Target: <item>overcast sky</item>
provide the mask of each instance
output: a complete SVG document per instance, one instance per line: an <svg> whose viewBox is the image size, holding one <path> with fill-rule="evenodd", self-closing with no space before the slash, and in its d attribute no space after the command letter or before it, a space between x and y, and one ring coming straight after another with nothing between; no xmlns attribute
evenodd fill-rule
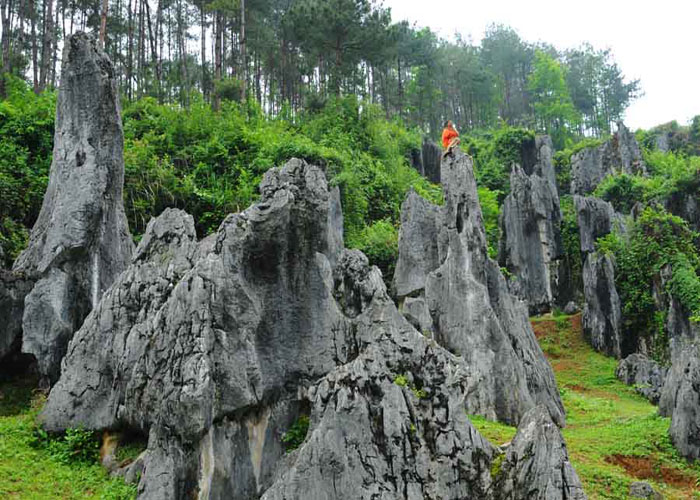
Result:
<svg viewBox="0 0 700 500"><path fill-rule="evenodd" d="M560 49L576 47L586 40L598 49L611 48L615 59L628 80L639 78L645 95L634 102L628 110L625 121L632 128L647 128L673 120L685 125L693 116L700 114L700 0L669 0L653 2L633 0L485 0L384 0L384 5L391 8L393 21L406 20L421 27L427 26L446 38L452 38L457 31L465 37L471 36L475 44L479 44L487 25L495 22L510 25L528 42L545 41Z"/></svg>

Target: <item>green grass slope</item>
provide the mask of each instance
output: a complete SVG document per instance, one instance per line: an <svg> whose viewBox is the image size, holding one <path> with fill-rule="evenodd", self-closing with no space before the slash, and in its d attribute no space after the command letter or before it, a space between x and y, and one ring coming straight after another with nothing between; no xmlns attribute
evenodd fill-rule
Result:
<svg viewBox="0 0 700 500"><path fill-rule="evenodd" d="M35 380L23 380L0 381L0 499L40 500L57 499L74 499L127 500L136 497L136 488L125 484L121 479L110 477L97 461L97 442L87 433L76 433L83 438L69 442L64 438L48 438L37 431L35 420L45 400L43 394L34 392Z"/></svg>
<svg viewBox="0 0 700 500"><path fill-rule="evenodd" d="M668 437L669 419L657 416L657 408L635 393L633 388L623 384L614 377L617 361L596 352L583 340L580 315L570 316L533 318L532 324L541 346L553 368L567 414L567 427L563 430L571 460L590 499L627 499L630 482L643 480L651 484L668 499L700 499L700 464L690 464L675 452ZM510 441L515 433L515 428L473 417L472 422L493 444L500 444Z"/></svg>

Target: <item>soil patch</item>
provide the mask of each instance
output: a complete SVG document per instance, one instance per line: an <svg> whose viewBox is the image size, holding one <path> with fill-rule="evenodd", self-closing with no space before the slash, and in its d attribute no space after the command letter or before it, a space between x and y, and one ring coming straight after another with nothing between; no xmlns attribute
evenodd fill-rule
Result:
<svg viewBox="0 0 700 500"><path fill-rule="evenodd" d="M678 469L662 465L650 457L629 456L614 454L605 458L606 462L623 467L627 473L639 479L650 479L659 481L678 488L691 489L695 487L696 478Z"/></svg>
<svg viewBox="0 0 700 500"><path fill-rule="evenodd" d="M557 333L557 328L555 322L552 320L540 320L542 321L531 322L535 335L538 340L550 335Z"/></svg>

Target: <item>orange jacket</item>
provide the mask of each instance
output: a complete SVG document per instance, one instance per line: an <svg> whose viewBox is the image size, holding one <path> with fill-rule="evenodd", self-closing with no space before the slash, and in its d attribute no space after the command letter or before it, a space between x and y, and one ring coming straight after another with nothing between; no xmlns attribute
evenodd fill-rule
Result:
<svg viewBox="0 0 700 500"><path fill-rule="evenodd" d="M452 140L460 135L458 133L455 129L451 128L445 128L442 133L442 139L443 147L446 149L452 141Z"/></svg>

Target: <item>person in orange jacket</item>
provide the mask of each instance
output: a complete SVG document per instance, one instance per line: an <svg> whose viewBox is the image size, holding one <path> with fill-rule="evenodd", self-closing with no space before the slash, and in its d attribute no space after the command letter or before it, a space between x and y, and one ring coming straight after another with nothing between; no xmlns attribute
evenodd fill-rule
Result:
<svg viewBox="0 0 700 500"><path fill-rule="evenodd" d="M452 148L460 143L459 133L458 133L451 120L447 120L444 128L442 134L442 143L445 150L443 157L447 155L452 149Z"/></svg>

